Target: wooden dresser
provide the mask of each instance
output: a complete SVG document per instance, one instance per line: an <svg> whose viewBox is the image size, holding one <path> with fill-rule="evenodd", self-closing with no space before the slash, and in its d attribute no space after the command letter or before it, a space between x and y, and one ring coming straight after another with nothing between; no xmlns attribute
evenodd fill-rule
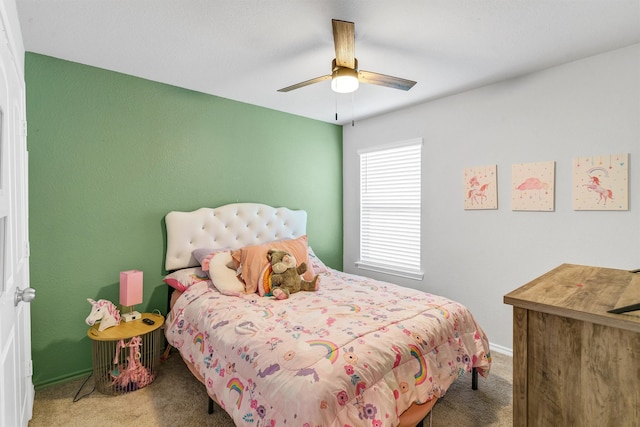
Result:
<svg viewBox="0 0 640 427"><path fill-rule="evenodd" d="M640 310L622 314L609 314L607 310L640 302L640 274L621 270L568 264L564 264L504 296L504 303L513 305L513 396L514 426L597 426L640 427Z"/></svg>

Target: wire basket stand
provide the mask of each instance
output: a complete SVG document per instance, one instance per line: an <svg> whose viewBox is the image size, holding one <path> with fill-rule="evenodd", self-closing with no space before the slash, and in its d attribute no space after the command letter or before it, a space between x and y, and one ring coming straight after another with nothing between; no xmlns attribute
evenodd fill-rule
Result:
<svg viewBox="0 0 640 427"><path fill-rule="evenodd" d="M162 328L157 329L128 338L121 338L93 340L92 350L93 360L93 372L96 388L101 393L109 395L119 395L140 389L152 383L156 377L162 348L164 341L164 337Z"/></svg>

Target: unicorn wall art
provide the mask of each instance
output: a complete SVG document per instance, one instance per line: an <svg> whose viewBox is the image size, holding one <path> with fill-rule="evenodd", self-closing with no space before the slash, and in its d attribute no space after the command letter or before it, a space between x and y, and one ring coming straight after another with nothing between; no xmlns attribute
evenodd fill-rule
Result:
<svg viewBox="0 0 640 427"><path fill-rule="evenodd" d="M628 195L629 176L628 171L629 157L627 152L622 154L613 154L598 156L573 158L573 210L628 210L629 193Z"/></svg>
<svg viewBox="0 0 640 427"><path fill-rule="evenodd" d="M599 204L602 200L604 206L606 205L607 199L613 200L614 199L612 190L601 186L600 179L596 176L590 176L591 179L589 184L583 184L587 189L595 192L598 196L598 201L595 203Z"/></svg>
<svg viewBox="0 0 640 427"><path fill-rule="evenodd" d="M487 166L473 167L464 169L464 209L497 209L497 165L489 165Z"/></svg>

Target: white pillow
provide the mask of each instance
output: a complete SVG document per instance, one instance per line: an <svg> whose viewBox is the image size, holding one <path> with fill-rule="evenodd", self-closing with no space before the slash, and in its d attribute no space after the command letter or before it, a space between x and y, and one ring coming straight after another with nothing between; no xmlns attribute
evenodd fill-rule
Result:
<svg viewBox="0 0 640 427"><path fill-rule="evenodd" d="M221 251L214 254L209 263L209 276L214 285L222 294L236 296L245 292L245 284L236 276L236 271L227 267L227 264L232 261L231 251Z"/></svg>

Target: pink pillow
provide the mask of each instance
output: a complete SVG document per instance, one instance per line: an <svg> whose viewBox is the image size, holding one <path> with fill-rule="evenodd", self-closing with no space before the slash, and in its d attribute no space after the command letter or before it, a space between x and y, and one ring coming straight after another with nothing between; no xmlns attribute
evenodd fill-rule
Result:
<svg viewBox="0 0 640 427"><path fill-rule="evenodd" d="M283 250L292 254L296 259L299 265L304 261L307 266L307 270L302 276L304 280L311 281L314 276L312 268L309 262L307 250L307 236L305 235L295 239L283 240L266 243L261 245L247 246L232 252L232 256L236 266L238 267L245 285L246 293L257 292L262 274L265 268L269 263L267 259L267 253L269 249Z"/></svg>

